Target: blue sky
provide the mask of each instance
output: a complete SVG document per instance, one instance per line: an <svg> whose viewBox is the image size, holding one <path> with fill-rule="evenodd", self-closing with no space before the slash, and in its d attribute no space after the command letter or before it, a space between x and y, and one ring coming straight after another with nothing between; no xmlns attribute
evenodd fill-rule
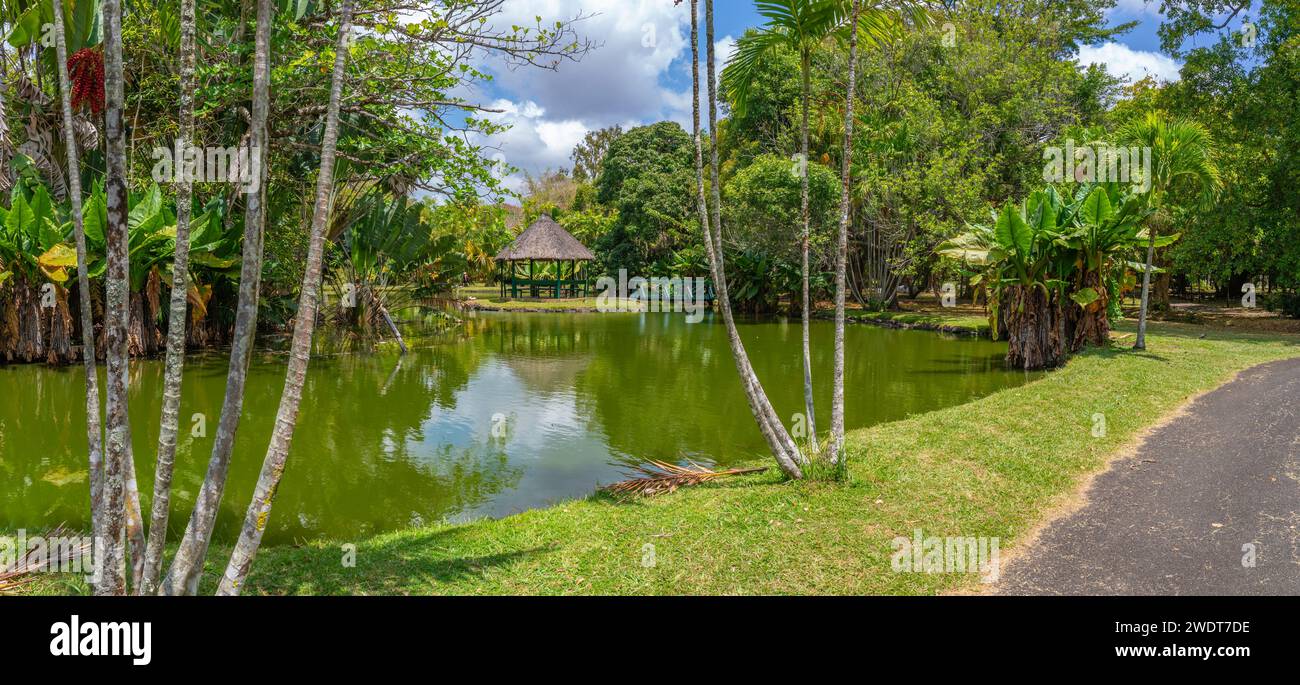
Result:
<svg viewBox="0 0 1300 685"><path fill-rule="evenodd" d="M563 64L557 72L489 67L496 81L466 96L475 101L506 111L495 117L513 128L487 141L504 160L522 172L511 176L507 184L518 191L522 184L522 173L569 167L569 153L587 131L618 124L626 128L669 119L690 125L689 2L676 7L671 0L507 0L497 23L532 23L537 15L549 22L582 14L581 33L604 45L577 64ZM1179 63L1159 52L1159 1L1121 0L1109 16L1113 25L1135 19L1142 23L1118 42L1083 48L1079 61L1105 63L1112 73L1138 79L1150 72L1163 79L1177 79ZM736 37L761 22L750 0L718 0L716 10L719 54L727 54Z"/></svg>

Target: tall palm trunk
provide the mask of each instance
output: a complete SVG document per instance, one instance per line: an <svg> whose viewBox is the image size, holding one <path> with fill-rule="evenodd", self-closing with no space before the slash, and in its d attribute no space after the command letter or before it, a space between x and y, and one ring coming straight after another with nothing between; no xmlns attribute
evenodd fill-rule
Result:
<svg viewBox="0 0 1300 685"><path fill-rule="evenodd" d="M102 7L103 37L105 60L106 233L107 257L105 319L106 355L106 422L107 434L103 492L103 553L97 567L101 579L96 591L102 594L122 595L127 591L124 572L125 554L122 540L125 497L130 430L127 403L129 254L128 250L125 133L123 125L123 102L124 94L121 31L121 0L104 0Z"/></svg>
<svg viewBox="0 0 1300 685"><path fill-rule="evenodd" d="M269 448L238 540L217 591L217 595L237 595L244 584L261 542L286 463L297 421L301 398L310 358L312 336L317 316L325 238L331 204L340 103L344 79L352 10L351 0L343 0L322 149L307 262L295 325L286 379Z"/></svg>
<svg viewBox="0 0 1300 685"><path fill-rule="evenodd" d="M1137 337L1134 347L1135 350L1146 350L1146 335L1151 285L1151 275L1154 259L1157 224L1153 217L1148 222L1149 241L1143 279L1139 317L1139 323Z"/></svg>
<svg viewBox="0 0 1300 685"><path fill-rule="evenodd" d="M186 173L186 164L177 164L176 215L177 221L169 318L162 412L151 515L142 581L137 592L142 595L155 595L159 582L169 514L171 487L177 442L182 378L186 340L187 294L189 286L188 269L190 246L190 222L192 210L192 181ZM195 47L195 0L181 0L180 36L180 95L178 143L177 149L184 151L191 145L194 131Z"/></svg>
<svg viewBox="0 0 1300 685"><path fill-rule="evenodd" d="M243 403L244 391L254 338L263 249L263 225L262 196L266 183L261 183L258 192L247 193L245 200L245 228L239 294L226 391L207 473L178 551L161 589L167 595L195 595L229 470L229 464ZM267 116L269 97L269 44L272 15L271 0L258 0L255 39L254 77L249 157L255 173L261 174L264 169Z"/></svg>
<svg viewBox="0 0 1300 685"><path fill-rule="evenodd" d="M67 53L62 3L55 2L53 7L56 59L60 90L71 205L77 255L79 307L82 332L82 355L86 376L86 406L92 529L92 538L97 541L104 540L103 519L103 451L100 415L100 396L95 351L92 303L87 266L88 260L82 213L83 209L79 157L71 105L70 82L67 67Z"/></svg>
<svg viewBox="0 0 1300 685"><path fill-rule="evenodd" d="M834 359L831 417L831 435L828 451L829 461L833 464L838 462L842 455L845 434L844 403L845 349L845 312L847 256L847 237L850 218L852 143L854 120L854 106L856 91L856 64L858 49L857 26L860 8L859 0L853 0L850 24L850 42L841 177L841 196L836 258L836 271Z"/></svg>
<svg viewBox="0 0 1300 685"><path fill-rule="evenodd" d="M729 300L721 238L719 167L717 132L717 97L715 71L713 0L705 0L707 28L707 63L711 145L712 149L711 175L714 203L710 213L705 190L703 171L704 167L700 119L699 80L698 0L692 0L692 54L694 101L693 105L698 206L706 251L718 296L717 300L727 333L728 341L750 408L781 470L790 478L799 479L803 477L801 466L806 460L775 412L749 360L735 324Z"/></svg>
<svg viewBox="0 0 1300 685"><path fill-rule="evenodd" d="M801 58L802 107L800 172L801 180L802 260L802 316L801 327L806 421L810 451L815 454L818 450L817 446L815 412L811 368L810 331L810 272L809 261L810 235L809 162L810 72L810 51L804 48Z"/></svg>
<svg viewBox="0 0 1300 685"><path fill-rule="evenodd" d="M127 435L125 459L123 466L124 482L125 516L124 524L131 566L131 587L138 589L142 582L144 568L145 540L138 484L135 467L132 435L128 429Z"/></svg>

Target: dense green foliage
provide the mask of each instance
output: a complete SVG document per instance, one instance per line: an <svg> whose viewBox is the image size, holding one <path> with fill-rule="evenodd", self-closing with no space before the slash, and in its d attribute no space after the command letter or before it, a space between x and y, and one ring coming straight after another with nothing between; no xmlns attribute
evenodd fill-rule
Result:
<svg viewBox="0 0 1300 685"><path fill-rule="evenodd" d="M675 123L664 122L630 130L611 144L601 166L601 172L595 183L597 201L617 210L618 218L607 234L601 237L597 245L604 269L611 273L627 268L630 273L643 273L653 264L669 259L675 251L694 243L696 229L693 211L694 149L690 136Z"/></svg>

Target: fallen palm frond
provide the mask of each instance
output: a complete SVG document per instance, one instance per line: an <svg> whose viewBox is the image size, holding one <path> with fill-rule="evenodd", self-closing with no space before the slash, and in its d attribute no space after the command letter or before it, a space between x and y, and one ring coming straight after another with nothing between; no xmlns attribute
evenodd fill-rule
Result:
<svg viewBox="0 0 1300 685"><path fill-rule="evenodd" d="M719 471L712 470L691 462L689 468L650 459L648 465L637 467L633 470L643 476L619 482L603 487L601 491L616 495L627 496L651 496L673 492L679 488L709 482L727 477L760 473L769 470L765 467L734 469Z"/></svg>
<svg viewBox="0 0 1300 685"><path fill-rule="evenodd" d="M14 572L0 572L0 595L13 594L35 578L25 572Z"/></svg>
<svg viewBox="0 0 1300 685"><path fill-rule="evenodd" d="M79 541L74 545L50 544L50 541L67 539L66 530L62 524L43 537L45 544L18 551L23 555L0 569L0 594L12 594L35 580L36 574L49 569L66 569L74 562L91 552L91 543L87 541Z"/></svg>

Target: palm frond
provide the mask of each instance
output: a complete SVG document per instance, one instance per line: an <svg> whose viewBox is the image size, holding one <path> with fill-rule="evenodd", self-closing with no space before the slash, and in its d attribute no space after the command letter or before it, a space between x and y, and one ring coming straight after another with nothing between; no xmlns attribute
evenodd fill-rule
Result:
<svg viewBox="0 0 1300 685"><path fill-rule="evenodd" d="M851 12L851 0L760 0L755 3L756 12L766 20L759 32L746 35L738 41L735 52L722 72L722 88L734 111L743 116L747 110L748 98L762 62L781 46L799 52L809 51L830 36L845 33ZM857 27L861 42L870 45L879 45L899 34L907 23L920 28L929 24L929 15L923 4L912 0L900 0L893 2L879 2L861 10Z"/></svg>
<svg viewBox="0 0 1300 685"><path fill-rule="evenodd" d="M25 554L8 565L0 568L0 595L14 593L35 580L35 574L50 569L64 567L91 552L91 544L88 540L74 547L56 546L45 546L38 555L36 549L27 550ZM61 524L45 536L46 540L67 537L67 530Z"/></svg>
<svg viewBox="0 0 1300 685"><path fill-rule="evenodd" d="M722 72L721 79L721 90L726 96L734 111L743 116L748 108L748 98L763 61L780 47L788 43L785 33L774 31L745 35L737 43L734 53Z"/></svg>
<svg viewBox="0 0 1300 685"><path fill-rule="evenodd" d="M1212 135L1206 127L1198 122L1184 118L1174 118L1159 110L1153 110L1121 127L1117 137L1121 144L1150 149L1152 158L1151 164L1152 186L1166 191L1181 181L1188 180L1200 187L1202 204L1207 206L1214 200L1221 186L1220 172L1213 158L1215 143Z"/></svg>
<svg viewBox="0 0 1300 685"><path fill-rule="evenodd" d="M734 469L719 471L711 470L690 461L690 467L685 467L651 459L647 465L636 467L634 471L642 476L615 483L601 488L603 492L623 496L651 496L673 492L680 488L695 485L728 477L761 473L767 471L767 467Z"/></svg>

